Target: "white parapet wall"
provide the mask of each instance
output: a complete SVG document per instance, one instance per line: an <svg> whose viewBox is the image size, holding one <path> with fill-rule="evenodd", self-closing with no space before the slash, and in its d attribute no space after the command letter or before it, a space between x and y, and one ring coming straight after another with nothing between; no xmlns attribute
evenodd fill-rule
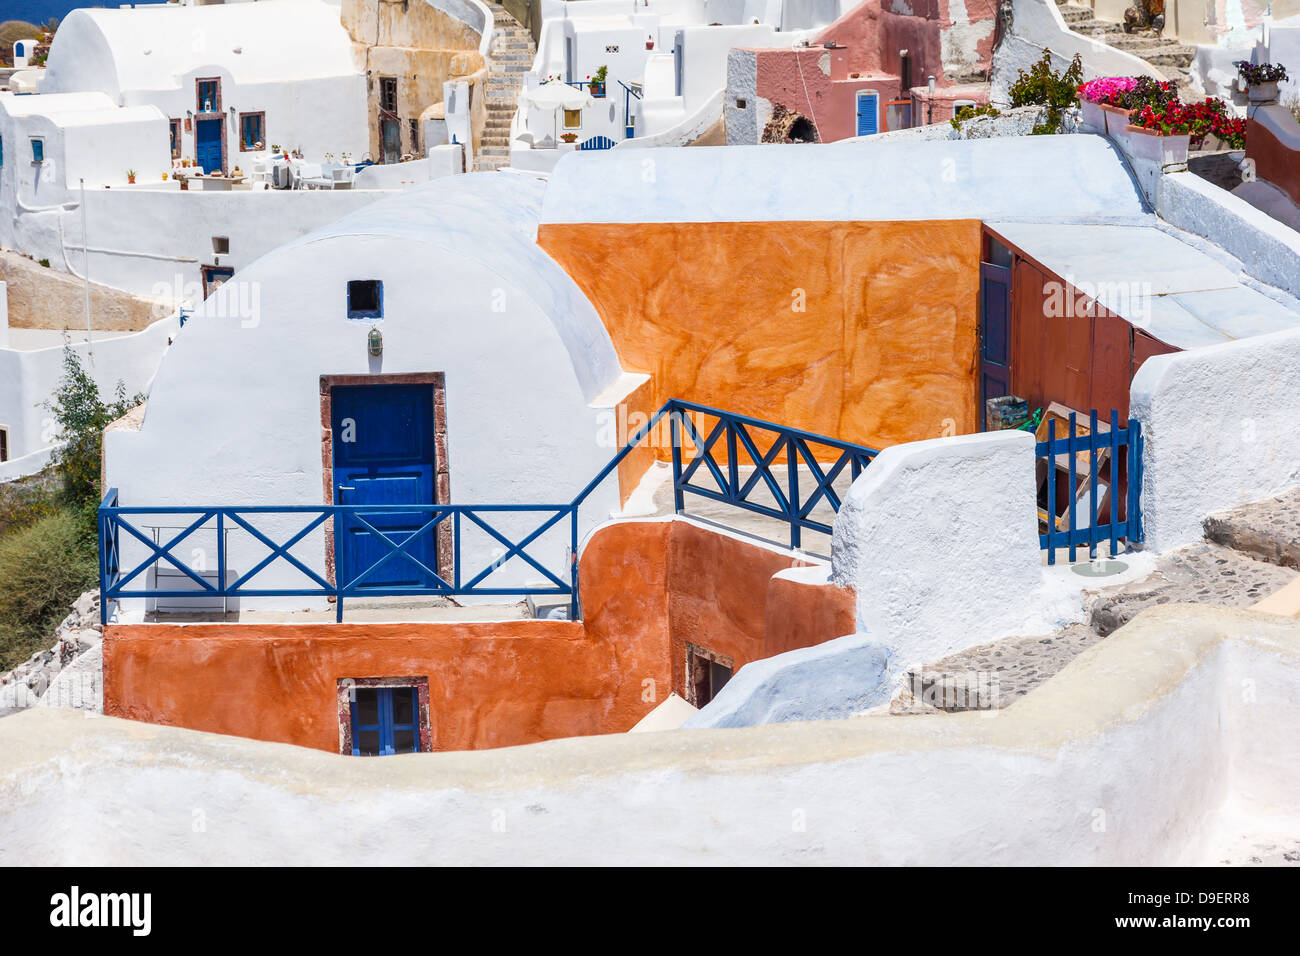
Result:
<svg viewBox="0 0 1300 956"><path fill-rule="evenodd" d="M1044 575L1037 529L1034 437L1025 431L1003 431L907 443L885 448L855 482L835 520L832 548L832 580L839 586L857 589L858 630L891 649L897 668L937 660L946 654L1010 635L1042 633L1078 615L1077 601Z"/></svg>
<svg viewBox="0 0 1300 956"><path fill-rule="evenodd" d="M1005 710L921 718L882 716L737 729L684 730L577 738L484 752L416 754L369 760L43 707L0 719L0 865L343 865L360 857L389 865L467 864L838 865L1165 865L1218 863L1248 837L1290 847L1295 841L1300 772L1300 621L1257 612L1170 604L1147 611ZM190 808L201 808L208 826L195 833Z"/></svg>
<svg viewBox="0 0 1300 956"><path fill-rule="evenodd" d="M1300 484L1300 447L1295 440L1295 425L1300 419L1300 330L1292 330L1150 358L1141 366L1131 385L1131 416L1142 421L1144 442L1142 504L1147 546L1157 552L1180 547L1203 538L1202 522L1208 514L1270 497Z"/></svg>
<svg viewBox="0 0 1300 956"><path fill-rule="evenodd" d="M1190 172L1176 172L1159 177L1157 184L1156 210L1160 218L1171 225L1209 240L1240 260L1246 274L1300 298L1300 234L1247 202Z"/></svg>
<svg viewBox="0 0 1300 956"><path fill-rule="evenodd" d="M58 345L34 350L0 349L0 425L8 425L11 461L0 467L0 480L9 480L39 471L47 464L56 429L51 412L42 406L54 397L64 368L64 349ZM146 329L126 335L93 339L91 345L79 340L69 346L87 372L94 378L103 398L111 400L120 381L129 396L147 390L179 325L177 315L157 320Z"/></svg>

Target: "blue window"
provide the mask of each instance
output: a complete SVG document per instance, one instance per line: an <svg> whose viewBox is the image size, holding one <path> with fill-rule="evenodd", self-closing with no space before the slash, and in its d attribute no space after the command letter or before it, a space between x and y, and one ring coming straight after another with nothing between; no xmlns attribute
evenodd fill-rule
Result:
<svg viewBox="0 0 1300 956"><path fill-rule="evenodd" d="M40 163L44 162L43 149L43 140L39 138L31 139L33 162Z"/></svg>
<svg viewBox="0 0 1300 956"><path fill-rule="evenodd" d="M3 166L3 141L4 140L0 139L0 166Z"/></svg>
<svg viewBox="0 0 1300 956"><path fill-rule="evenodd" d="M264 112L240 113L240 150L245 151L260 149L265 141L264 130Z"/></svg>
<svg viewBox="0 0 1300 956"><path fill-rule="evenodd" d="M381 280L352 280L347 283L347 299L348 319L371 319L383 317L383 285Z"/></svg>
<svg viewBox="0 0 1300 956"><path fill-rule="evenodd" d="M351 705L352 725L352 754L358 756L390 755L419 752L420 726L418 691L416 687L356 687Z"/></svg>
<svg viewBox="0 0 1300 956"><path fill-rule="evenodd" d="M219 112L221 109L219 80L213 79L197 80L196 112L202 113Z"/></svg>

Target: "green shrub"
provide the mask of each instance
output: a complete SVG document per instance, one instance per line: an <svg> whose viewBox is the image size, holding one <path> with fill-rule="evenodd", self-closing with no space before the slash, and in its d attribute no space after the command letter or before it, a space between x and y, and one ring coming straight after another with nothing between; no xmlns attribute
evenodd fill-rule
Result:
<svg viewBox="0 0 1300 956"><path fill-rule="evenodd" d="M1078 103L1079 96L1078 89L1082 80L1082 67L1081 58L1077 53L1068 68L1061 74L1052 69L1052 53L1046 49L1041 59L1031 66L1028 71L1021 70L1009 92L1013 106L1039 105L1047 107L1047 120L1033 129L1032 134L1037 135L1058 133L1061 129L1062 111Z"/></svg>
<svg viewBox="0 0 1300 956"><path fill-rule="evenodd" d="M53 631L68 612L69 605L85 591L95 586L98 574L96 552L87 548L81 523L74 512L64 511L39 519L28 526L5 534L0 543L0 671L12 669L37 651L50 645Z"/></svg>
<svg viewBox="0 0 1300 956"><path fill-rule="evenodd" d="M1000 111L990 103L976 106L964 105L958 109L950 120L950 125L955 129L960 129L962 122L980 116L996 117L1001 115Z"/></svg>
<svg viewBox="0 0 1300 956"><path fill-rule="evenodd" d="M106 403L102 400L96 383L84 370L75 352L65 346L63 357L64 367L58 390L52 400L43 406L53 414L58 429L57 438L65 444L54 452L51 460L61 479L65 498L73 508L81 509L90 504L97 505L100 495L102 436L105 427L128 412L143 400L142 396L126 397L124 383L119 381L114 401Z"/></svg>

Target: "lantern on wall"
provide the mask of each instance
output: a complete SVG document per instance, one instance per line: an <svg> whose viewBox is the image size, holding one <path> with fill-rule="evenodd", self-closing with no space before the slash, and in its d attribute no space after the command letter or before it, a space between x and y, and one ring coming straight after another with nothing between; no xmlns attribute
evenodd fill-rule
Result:
<svg viewBox="0 0 1300 956"><path fill-rule="evenodd" d="M367 335L367 346L368 354L372 357L381 357L383 350L383 343L382 334L377 326L372 326Z"/></svg>

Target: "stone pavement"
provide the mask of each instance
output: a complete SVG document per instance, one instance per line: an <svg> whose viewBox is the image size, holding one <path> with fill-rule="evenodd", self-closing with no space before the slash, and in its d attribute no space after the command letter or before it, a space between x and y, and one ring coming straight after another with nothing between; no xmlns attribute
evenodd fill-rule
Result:
<svg viewBox="0 0 1300 956"><path fill-rule="evenodd" d="M1015 636L965 650L911 671L889 707L894 715L1003 708L1061 670L1082 651L1105 638L1147 608L1166 603L1188 603L1248 607L1286 586L1300 574L1300 487L1284 495L1206 518L1204 525L1208 540L1164 555L1157 562L1155 571L1141 581L1099 589L1088 605L1088 624L1073 624L1046 636Z"/></svg>

